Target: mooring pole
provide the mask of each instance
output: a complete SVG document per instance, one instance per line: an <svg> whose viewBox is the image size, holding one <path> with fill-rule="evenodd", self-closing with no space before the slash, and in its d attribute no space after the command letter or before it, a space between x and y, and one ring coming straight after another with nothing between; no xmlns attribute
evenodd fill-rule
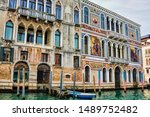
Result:
<svg viewBox="0 0 150 117"><path fill-rule="evenodd" d="M52 95L52 71L50 71L50 75L49 84L49 94Z"/></svg>
<svg viewBox="0 0 150 117"><path fill-rule="evenodd" d="M142 73L141 75L142 79L141 77L142 81L142 92L144 92L144 74Z"/></svg>
<svg viewBox="0 0 150 117"><path fill-rule="evenodd" d="M101 86L100 88L101 82L101 70L98 70L98 78L99 90L99 95L101 95Z"/></svg>
<svg viewBox="0 0 150 117"><path fill-rule="evenodd" d="M85 83L84 72L83 74L83 81L84 93L85 91Z"/></svg>
<svg viewBox="0 0 150 117"><path fill-rule="evenodd" d="M73 92L73 98L75 98L75 87L76 83L75 85L76 81L76 71L74 74L74 79Z"/></svg>
<svg viewBox="0 0 150 117"><path fill-rule="evenodd" d="M23 68L23 74L22 72L23 80L22 93L22 98L24 101L25 97L25 68Z"/></svg>
<svg viewBox="0 0 150 117"><path fill-rule="evenodd" d="M17 81L17 96L20 96L20 70L18 70L18 74Z"/></svg>
<svg viewBox="0 0 150 117"><path fill-rule="evenodd" d="M61 99L62 95L63 83L63 71L61 71L60 78L60 96L59 96Z"/></svg>

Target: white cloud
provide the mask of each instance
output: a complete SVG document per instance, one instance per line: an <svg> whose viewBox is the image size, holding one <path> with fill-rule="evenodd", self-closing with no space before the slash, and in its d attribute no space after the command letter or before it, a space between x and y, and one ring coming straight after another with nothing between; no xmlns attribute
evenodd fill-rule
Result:
<svg viewBox="0 0 150 117"><path fill-rule="evenodd" d="M91 0L89 1L94 2L100 5L117 13L141 25L142 25L141 27L141 31L142 35L150 34L150 12L149 14L150 10L150 0Z"/></svg>

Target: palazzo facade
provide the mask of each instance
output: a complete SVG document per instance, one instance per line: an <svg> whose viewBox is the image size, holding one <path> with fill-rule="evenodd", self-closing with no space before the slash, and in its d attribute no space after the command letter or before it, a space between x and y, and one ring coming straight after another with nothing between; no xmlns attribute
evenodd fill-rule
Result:
<svg viewBox="0 0 150 117"><path fill-rule="evenodd" d="M17 86L17 79L20 78L21 83L23 74L22 69L25 68L26 86L30 89L37 89L42 88L48 85L50 81L50 72L52 72L52 80L53 86L59 86L61 70L63 73L63 82L64 86L68 86L72 85L74 74L75 71L77 75L76 81L78 86L83 86L83 83L89 87L93 86L94 79L98 86L98 79L100 79L102 88L122 88L124 80L127 84L127 87L138 87L142 81L143 70L142 67L142 57L140 29L140 25L122 16L102 7L95 4L87 0L2 0L0 3L0 38L0 89L11 89Z"/></svg>

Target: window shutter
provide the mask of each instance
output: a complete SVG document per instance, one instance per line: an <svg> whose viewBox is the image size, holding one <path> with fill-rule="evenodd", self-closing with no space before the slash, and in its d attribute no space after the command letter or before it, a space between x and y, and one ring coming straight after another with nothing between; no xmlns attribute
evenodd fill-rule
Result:
<svg viewBox="0 0 150 117"><path fill-rule="evenodd" d="M14 56L14 48L11 48L10 55L10 62L13 62Z"/></svg>
<svg viewBox="0 0 150 117"><path fill-rule="evenodd" d="M3 57L4 49L3 47L0 47L0 61L3 61Z"/></svg>

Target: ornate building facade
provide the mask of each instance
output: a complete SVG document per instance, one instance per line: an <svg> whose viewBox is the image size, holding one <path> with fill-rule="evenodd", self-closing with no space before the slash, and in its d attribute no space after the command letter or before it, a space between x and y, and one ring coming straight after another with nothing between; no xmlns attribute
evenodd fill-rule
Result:
<svg viewBox="0 0 150 117"><path fill-rule="evenodd" d="M142 37L141 42L142 40L142 46L143 44L142 48L143 58L143 65L145 77L145 79L149 84L150 82L150 35L146 35Z"/></svg>
<svg viewBox="0 0 150 117"><path fill-rule="evenodd" d="M139 86L141 81L142 71L142 55L140 35L140 25L109 10L95 4L87 0L2 0L0 3L0 19L1 17L0 34L1 38L0 43L0 88L11 89L17 85L17 80L19 77L22 82L22 69L25 68L26 86L30 89L37 89L47 85L50 79L50 70L53 74L53 86L58 86L60 81L60 74L63 70L63 82L65 86L72 85L73 77L75 71L77 74L77 85L83 86L83 83L89 87L93 86L93 77L96 78L97 85L99 77L103 88L119 88L123 87L123 81L126 81L128 87Z"/></svg>

